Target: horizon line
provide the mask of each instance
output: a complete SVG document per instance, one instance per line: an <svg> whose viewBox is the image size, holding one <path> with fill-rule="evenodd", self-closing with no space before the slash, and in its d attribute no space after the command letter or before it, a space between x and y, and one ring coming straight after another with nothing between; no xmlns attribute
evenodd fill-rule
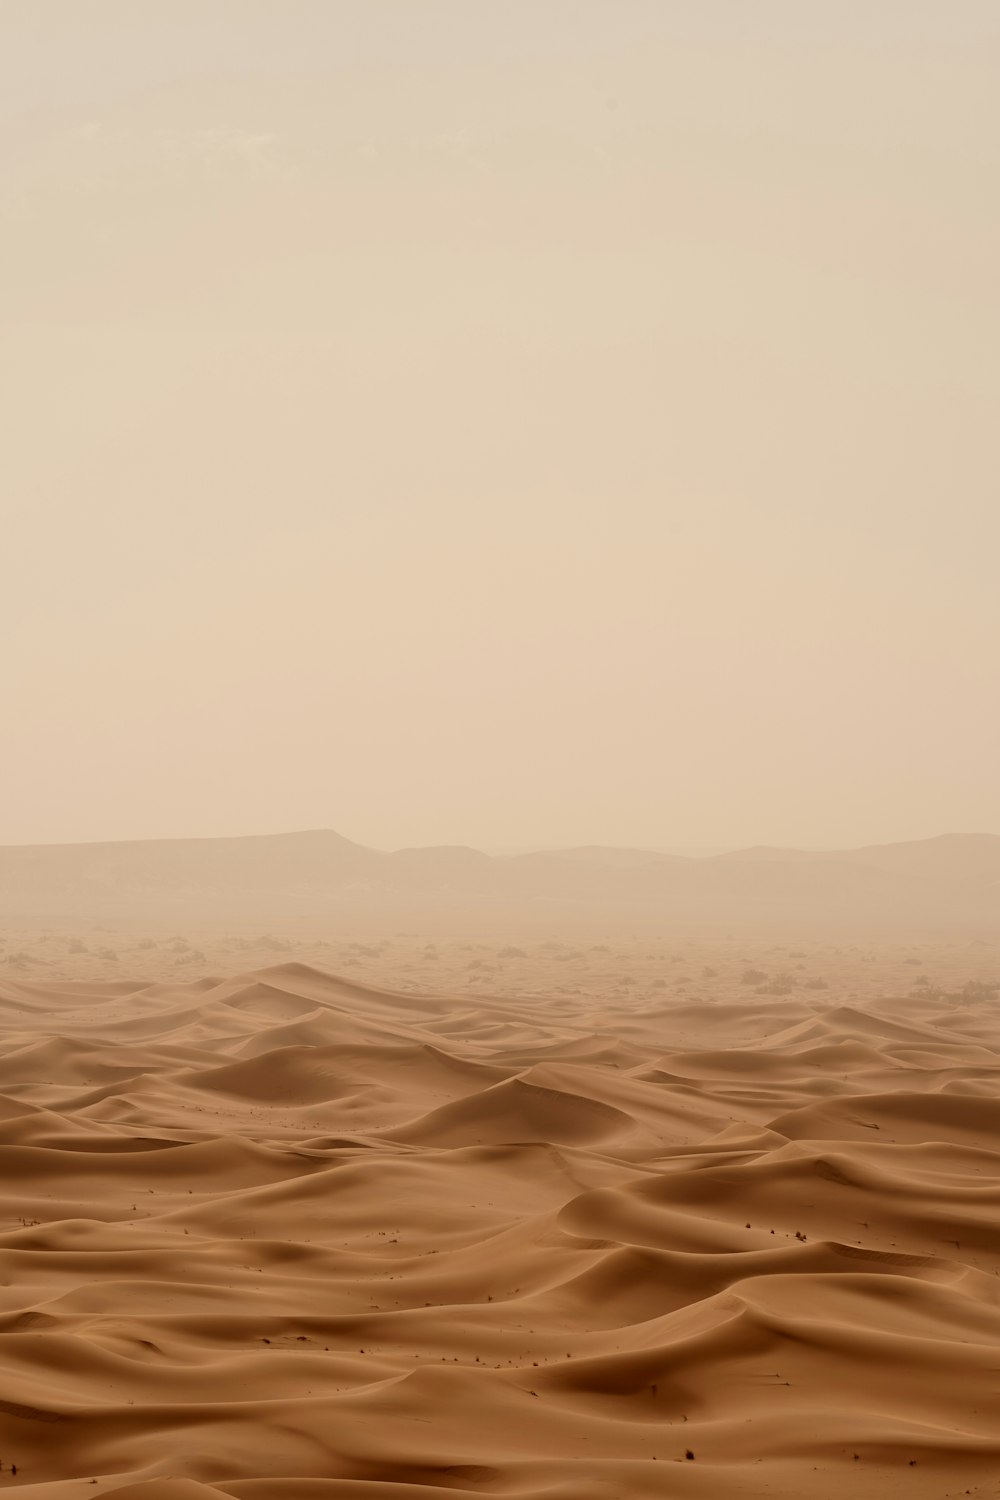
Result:
<svg viewBox="0 0 1000 1500"><path fill-rule="evenodd" d="M917 837L876 840L838 845L822 845L755 842L721 846L653 846L624 843L587 842L571 844L536 844L500 849L455 842L403 844L388 848L362 843L328 826L249 833L133 836L124 838L52 840L0 844L0 850L59 849L157 844L218 843L329 836L355 848L386 855L430 850L463 850L494 859L518 858L534 854L578 853L587 850L617 851L651 856L698 860L759 851L822 855L902 845L934 843L949 840L975 840L1000 838L1000 834L984 830L955 830Z"/></svg>

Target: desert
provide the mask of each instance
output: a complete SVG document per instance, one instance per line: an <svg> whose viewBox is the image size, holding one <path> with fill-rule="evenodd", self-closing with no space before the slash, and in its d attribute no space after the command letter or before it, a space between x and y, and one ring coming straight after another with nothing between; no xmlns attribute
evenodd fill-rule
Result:
<svg viewBox="0 0 1000 1500"><path fill-rule="evenodd" d="M0 1500L721 1500L1000 1500L1000 514L996 482L1000 334L1000 7L995 0L85 0L0 0Z"/></svg>
<svg viewBox="0 0 1000 1500"><path fill-rule="evenodd" d="M365 920L278 915L265 932L231 920L180 931L84 914L93 887L61 886L67 917L9 924L0 974L0 1381L0 1483L36 1496L419 1497L423 1495L789 1497L994 1495L1000 1450L1000 935L990 928L888 933L794 926L787 932L606 922L531 914L529 897L493 931L440 907L434 942L396 929L395 891L369 892ZM955 863L960 850L947 842L882 858Z"/></svg>

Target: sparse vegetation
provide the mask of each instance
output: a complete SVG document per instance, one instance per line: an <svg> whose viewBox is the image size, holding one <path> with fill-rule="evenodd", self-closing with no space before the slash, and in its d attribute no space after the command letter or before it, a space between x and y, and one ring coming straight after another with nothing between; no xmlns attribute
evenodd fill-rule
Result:
<svg viewBox="0 0 1000 1500"><path fill-rule="evenodd" d="M991 1000L1000 997L1000 980L982 981L971 980L966 983L959 992L960 997L967 1000Z"/></svg>
<svg viewBox="0 0 1000 1500"><path fill-rule="evenodd" d="M773 996L785 996L793 992L796 982L794 976L787 972L782 972L757 987L757 993Z"/></svg>

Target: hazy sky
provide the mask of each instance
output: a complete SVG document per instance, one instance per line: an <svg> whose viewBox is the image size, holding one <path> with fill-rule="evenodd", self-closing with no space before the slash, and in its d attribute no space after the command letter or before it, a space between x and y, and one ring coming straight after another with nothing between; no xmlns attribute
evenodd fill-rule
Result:
<svg viewBox="0 0 1000 1500"><path fill-rule="evenodd" d="M754 841L838 845L962 830L1000 831L1000 513L997 400L1000 380L1000 9L995 0L53 0L0 0L0 296L2 303L0 843L250 832L329 826L366 843L735 845Z"/></svg>

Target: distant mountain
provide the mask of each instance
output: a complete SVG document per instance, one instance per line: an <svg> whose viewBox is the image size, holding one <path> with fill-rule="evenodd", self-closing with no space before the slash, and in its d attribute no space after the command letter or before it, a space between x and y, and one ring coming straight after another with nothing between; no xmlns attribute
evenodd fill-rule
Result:
<svg viewBox="0 0 1000 1500"><path fill-rule="evenodd" d="M498 857L456 845L377 852L328 830L236 838L0 847L0 915L70 919L153 914L210 920L242 916L377 917L491 913L505 916L600 917L662 922L855 924L868 922L1000 928L1000 836L972 834L827 852L760 847L701 857L595 846Z"/></svg>

